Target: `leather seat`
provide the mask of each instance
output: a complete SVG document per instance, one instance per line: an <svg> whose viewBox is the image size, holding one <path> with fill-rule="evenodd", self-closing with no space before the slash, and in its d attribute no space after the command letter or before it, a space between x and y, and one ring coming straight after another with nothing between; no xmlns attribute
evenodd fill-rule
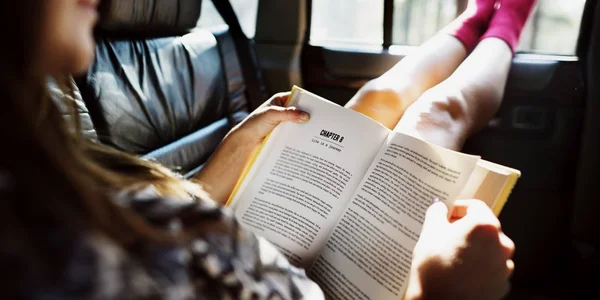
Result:
<svg viewBox="0 0 600 300"><path fill-rule="evenodd" d="M189 176L196 172L216 148L229 129L247 116L247 102L246 89L232 39L225 28L218 32L193 29L200 14L200 0L158 0L152 1L116 0L103 2L100 8L101 18L97 32L96 57L88 72L76 80L99 141L124 151L155 159L166 166Z"/></svg>

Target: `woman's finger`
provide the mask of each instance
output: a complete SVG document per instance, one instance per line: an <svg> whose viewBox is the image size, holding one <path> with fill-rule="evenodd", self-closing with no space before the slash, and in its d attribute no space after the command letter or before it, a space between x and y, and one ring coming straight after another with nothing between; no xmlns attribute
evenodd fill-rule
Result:
<svg viewBox="0 0 600 300"><path fill-rule="evenodd" d="M484 297L487 299L502 299L510 292L511 286L509 281L505 281L503 282L498 284L494 286L490 287L486 293L488 297Z"/></svg>
<svg viewBox="0 0 600 300"><path fill-rule="evenodd" d="M425 219L423 226L422 232L429 231L435 231L440 229L440 227L445 226L448 222L447 213L448 215L448 209L445 203L441 202L442 201L437 201L428 208L426 212Z"/></svg>
<svg viewBox="0 0 600 300"><path fill-rule="evenodd" d="M261 122L271 124L275 126L284 121L290 121L298 123L303 123L309 120L310 116L307 112L301 111L294 107L287 107L273 106L268 108L261 114L257 116L257 120L260 120Z"/></svg>
<svg viewBox="0 0 600 300"><path fill-rule="evenodd" d="M468 200L457 200L455 202L450 215L450 219L452 220L456 220L460 219L466 215L467 213L467 209L469 204Z"/></svg>
<svg viewBox="0 0 600 300"><path fill-rule="evenodd" d="M510 258L513 256L515 249L515 245L513 241L506 235L502 232L500 232L499 237L500 243L502 246L505 257Z"/></svg>
<svg viewBox="0 0 600 300"><path fill-rule="evenodd" d="M298 123L304 123L309 120L310 116L309 114L293 107L268 106L257 110L244 124L244 130L252 135L260 138L261 139L267 135L277 126L282 122L287 121Z"/></svg>
<svg viewBox="0 0 600 300"><path fill-rule="evenodd" d="M453 221L453 223L458 222L468 224L488 224L493 226L500 230L501 226L500 222L490 209L483 201L475 199L471 199L469 200L459 200L455 201L454 207L449 219Z"/></svg>
<svg viewBox="0 0 600 300"><path fill-rule="evenodd" d="M274 95L267 101L265 102L266 106L277 106L284 107L286 103L290 94L290 92L282 92Z"/></svg>

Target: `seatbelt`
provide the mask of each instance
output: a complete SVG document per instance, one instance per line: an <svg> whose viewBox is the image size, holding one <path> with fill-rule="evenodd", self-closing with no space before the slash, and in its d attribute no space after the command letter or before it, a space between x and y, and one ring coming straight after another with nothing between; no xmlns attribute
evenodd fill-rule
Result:
<svg viewBox="0 0 600 300"><path fill-rule="evenodd" d="M264 86L261 79L261 75L254 49L254 41L247 38L243 31L233 8L228 0L212 0L215 7L229 27L229 31L233 39L236 52L241 68L242 75L244 79L246 87L246 94L252 110L261 105L266 99Z"/></svg>

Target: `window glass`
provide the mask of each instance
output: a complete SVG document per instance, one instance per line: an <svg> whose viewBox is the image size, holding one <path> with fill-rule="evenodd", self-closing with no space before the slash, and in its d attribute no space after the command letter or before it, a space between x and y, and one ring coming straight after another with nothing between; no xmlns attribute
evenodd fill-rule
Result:
<svg viewBox="0 0 600 300"><path fill-rule="evenodd" d="M230 1L244 32L248 38L253 38L255 34L258 5L258 0L230 0ZM214 6L211 0L203 0L202 5L201 14L197 24L198 27L203 28L209 28L219 26L226 24Z"/></svg>
<svg viewBox="0 0 600 300"><path fill-rule="evenodd" d="M313 0L310 43L325 45L342 42L356 44L366 44L382 46L383 38L383 0ZM518 51L550 54L573 55L575 51L585 0L539 0L538 4L524 29ZM392 36L392 43L398 45L420 45L453 20L457 14L466 4L469 0L394 0L394 6Z"/></svg>
<svg viewBox="0 0 600 300"><path fill-rule="evenodd" d="M404 45L420 45L449 23L455 18L457 11L457 1L439 0L394 0L394 14L392 32L392 43Z"/></svg>
<svg viewBox="0 0 600 300"><path fill-rule="evenodd" d="M336 44L341 43L362 44L381 45L383 41L383 0L312 0L311 25L311 34L310 39L312 44Z"/></svg>
<svg viewBox="0 0 600 300"><path fill-rule="evenodd" d="M518 51L551 54L571 55L575 54L576 47L585 1L586 0L540 0L538 6L530 18L521 39Z"/></svg>

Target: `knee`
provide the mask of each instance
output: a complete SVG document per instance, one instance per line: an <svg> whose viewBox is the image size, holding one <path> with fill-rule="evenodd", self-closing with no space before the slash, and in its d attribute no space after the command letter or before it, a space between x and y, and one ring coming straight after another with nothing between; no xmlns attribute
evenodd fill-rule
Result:
<svg viewBox="0 0 600 300"><path fill-rule="evenodd" d="M365 104L373 108L378 109L382 111L399 110L402 102L399 94L393 90L388 88L368 88L360 91L357 95L360 103Z"/></svg>
<svg viewBox="0 0 600 300"><path fill-rule="evenodd" d="M460 92L453 93L441 92L434 89L426 92L407 110L407 114L412 114L417 117L422 126L431 126L444 128L448 128L459 125L462 127L469 127L470 123L464 97Z"/></svg>
<svg viewBox="0 0 600 300"><path fill-rule="evenodd" d="M433 143L452 149L459 150L468 136L473 125L469 117L465 103L464 96L460 93L453 93L443 92L433 89L426 92L412 105L408 108L395 130L413 135Z"/></svg>
<svg viewBox="0 0 600 300"><path fill-rule="evenodd" d="M378 121L388 128L393 128L398 122L404 111L403 102L401 96L393 89L375 85L373 81L361 88L361 89L346 105L346 107L352 109L370 117Z"/></svg>

